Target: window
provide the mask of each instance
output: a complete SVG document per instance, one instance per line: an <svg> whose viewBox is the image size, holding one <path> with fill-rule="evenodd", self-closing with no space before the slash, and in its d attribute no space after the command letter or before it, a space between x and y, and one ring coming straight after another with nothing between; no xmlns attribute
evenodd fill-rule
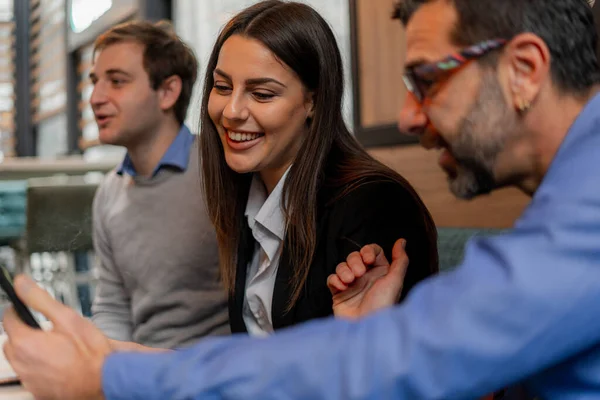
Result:
<svg viewBox="0 0 600 400"><path fill-rule="evenodd" d="M14 146L14 96L15 92L14 59L14 33L13 0L1 0L0 3L0 159L6 156L13 156L15 151Z"/></svg>
<svg viewBox="0 0 600 400"><path fill-rule="evenodd" d="M79 61L77 69L77 74L79 83L77 88L79 101L78 106L80 112L81 118L79 123L79 127L82 133L82 137L79 144L80 150L85 150L88 148L99 144L97 140L98 136L98 128L94 118L94 115L89 102L93 90L93 86L89 78L93 62L92 56L93 48L93 43L78 50L78 57Z"/></svg>
<svg viewBox="0 0 600 400"><path fill-rule="evenodd" d="M31 46L31 68L32 86L31 91L33 120L35 124L60 113L64 113L66 109L66 45L65 0L30 0L30 18L31 30L30 34Z"/></svg>

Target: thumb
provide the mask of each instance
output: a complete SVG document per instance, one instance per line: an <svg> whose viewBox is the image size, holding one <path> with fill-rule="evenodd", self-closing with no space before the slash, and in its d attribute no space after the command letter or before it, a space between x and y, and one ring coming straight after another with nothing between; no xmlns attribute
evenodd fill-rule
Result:
<svg viewBox="0 0 600 400"><path fill-rule="evenodd" d="M30 308L41 313L52 322L54 326L60 326L63 319L64 321L65 310L69 310L66 306L55 300L47 291L43 289L35 282L30 278L24 275L18 275L14 280L14 286L17 296Z"/></svg>
<svg viewBox="0 0 600 400"><path fill-rule="evenodd" d="M388 274L383 278L388 282L390 290L397 292L397 299L399 299L402 291L405 276L409 261L408 257L405 252L406 240L400 238L395 244L392 250L392 262L388 271Z"/></svg>

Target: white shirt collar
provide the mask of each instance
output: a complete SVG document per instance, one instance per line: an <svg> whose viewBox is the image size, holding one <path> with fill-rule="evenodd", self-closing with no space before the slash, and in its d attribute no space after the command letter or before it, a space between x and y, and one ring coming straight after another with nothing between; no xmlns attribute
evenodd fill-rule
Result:
<svg viewBox="0 0 600 400"><path fill-rule="evenodd" d="M291 167L291 165L285 172L271 193L267 196L266 189L258 173L254 174L249 193L245 213L248 220L249 227L254 231L255 222L261 225L282 241L285 239L285 217L282 205L282 200L283 188L288 173Z"/></svg>

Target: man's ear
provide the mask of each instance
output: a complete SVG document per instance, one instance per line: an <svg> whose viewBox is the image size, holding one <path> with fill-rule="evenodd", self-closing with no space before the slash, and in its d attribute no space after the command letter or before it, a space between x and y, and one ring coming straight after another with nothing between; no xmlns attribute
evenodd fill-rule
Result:
<svg viewBox="0 0 600 400"><path fill-rule="evenodd" d="M158 89L159 97L159 103L162 110L166 111L174 107L181 93L182 87L182 82L181 78L177 75L172 75L164 80Z"/></svg>
<svg viewBox="0 0 600 400"><path fill-rule="evenodd" d="M529 33L525 33L516 36L510 43L507 48L505 62L508 67L507 81L510 91L510 97L513 107L521 112L526 111L534 102L550 74L550 52L543 40L536 35Z"/></svg>

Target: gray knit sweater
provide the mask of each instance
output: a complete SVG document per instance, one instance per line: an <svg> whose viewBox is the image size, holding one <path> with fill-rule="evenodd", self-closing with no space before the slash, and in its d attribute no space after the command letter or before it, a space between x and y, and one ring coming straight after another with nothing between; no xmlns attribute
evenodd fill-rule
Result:
<svg viewBox="0 0 600 400"><path fill-rule="evenodd" d="M218 255L215 234L204 207L201 190L198 150L195 143L190 152L189 165L185 173L162 168L154 178L131 177L127 174L119 175L114 171L108 174L98 190L93 208L94 241L98 262L99 280L92 309L94 323L111 338L137 342L151 347L171 348L189 345L203 336L229 333L227 302L226 294L218 279Z"/></svg>

